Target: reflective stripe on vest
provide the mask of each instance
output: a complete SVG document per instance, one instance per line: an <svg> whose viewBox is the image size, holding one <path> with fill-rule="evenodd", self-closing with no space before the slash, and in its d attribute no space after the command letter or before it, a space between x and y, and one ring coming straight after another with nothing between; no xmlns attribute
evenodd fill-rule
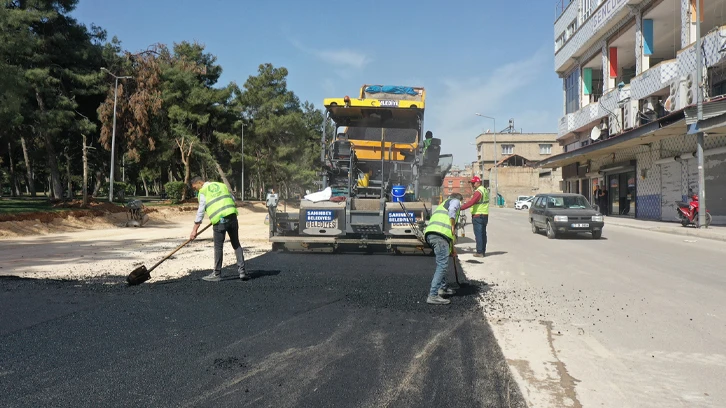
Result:
<svg viewBox="0 0 726 408"><path fill-rule="evenodd" d="M470 209L472 215L489 215L489 193L487 189L482 186L479 186L476 191L480 193L480 197L479 201L475 204L471 206L471 211Z"/></svg>
<svg viewBox="0 0 726 408"><path fill-rule="evenodd" d="M431 217L424 233L426 235L430 233L437 233L446 237L453 241L454 237L452 231L448 209L448 205L452 199L448 199L436 208ZM455 221L458 222L460 211L457 211Z"/></svg>
<svg viewBox="0 0 726 408"><path fill-rule="evenodd" d="M209 218L211 223L215 225L219 222L221 218L234 214L238 214L235 202L225 184L217 182L211 182L198 191L204 195L206 204L205 209L205 213Z"/></svg>

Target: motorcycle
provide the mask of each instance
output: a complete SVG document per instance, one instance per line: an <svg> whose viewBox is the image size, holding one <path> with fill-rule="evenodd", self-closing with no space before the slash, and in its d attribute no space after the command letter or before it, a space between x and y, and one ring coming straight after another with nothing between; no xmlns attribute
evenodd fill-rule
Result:
<svg viewBox="0 0 726 408"><path fill-rule="evenodd" d="M700 227L699 220L699 206L698 195L691 192L691 200L689 204L682 201L676 201L677 210L682 226L686 227L690 225L695 225L696 229ZM706 217L706 227L708 227L711 223L712 218L708 210L706 210L705 219Z"/></svg>

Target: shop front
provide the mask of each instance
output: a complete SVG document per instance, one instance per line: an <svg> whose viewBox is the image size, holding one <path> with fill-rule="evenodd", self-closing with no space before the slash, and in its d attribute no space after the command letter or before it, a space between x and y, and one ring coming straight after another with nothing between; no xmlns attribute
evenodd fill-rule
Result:
<svg viewBox="0 0 726 408"><path fill-rule="evenodd" d="M636 189L637 185L636 168L636 163L635 160L628 162L599 169L603 175L603 179L607 197L607 202L609 206L607 213L609 215L631 217L636 217Z"/></svg>

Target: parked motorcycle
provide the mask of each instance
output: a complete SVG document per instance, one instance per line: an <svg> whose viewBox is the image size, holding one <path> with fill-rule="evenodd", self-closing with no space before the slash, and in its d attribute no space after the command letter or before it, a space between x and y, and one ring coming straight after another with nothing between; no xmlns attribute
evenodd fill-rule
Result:
<svg viewBox="0 0 726 408"><path fill-rule="evenodd" d="M698 195L691 192L691 200L689 204L682 201L676 201L677 210L682 226L686 227L690 225L695 225L698 229L700 226L698 218L699 206ZM706 217L706 227L710 226L712 218L708 210L706 210L705 219Z"/></svg>

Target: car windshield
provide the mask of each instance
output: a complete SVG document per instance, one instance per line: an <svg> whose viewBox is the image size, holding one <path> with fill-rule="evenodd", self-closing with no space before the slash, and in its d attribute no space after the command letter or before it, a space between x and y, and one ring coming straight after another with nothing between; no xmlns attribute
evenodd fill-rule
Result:
<svg viewBox="0 0 726 408"><path fill-rule="evenodd" d="M582 196L570 196L560 197L554 196L556 197L549 197L547 207L555 209L584 209L588 208L588 203L586 199Z"/></svg>

